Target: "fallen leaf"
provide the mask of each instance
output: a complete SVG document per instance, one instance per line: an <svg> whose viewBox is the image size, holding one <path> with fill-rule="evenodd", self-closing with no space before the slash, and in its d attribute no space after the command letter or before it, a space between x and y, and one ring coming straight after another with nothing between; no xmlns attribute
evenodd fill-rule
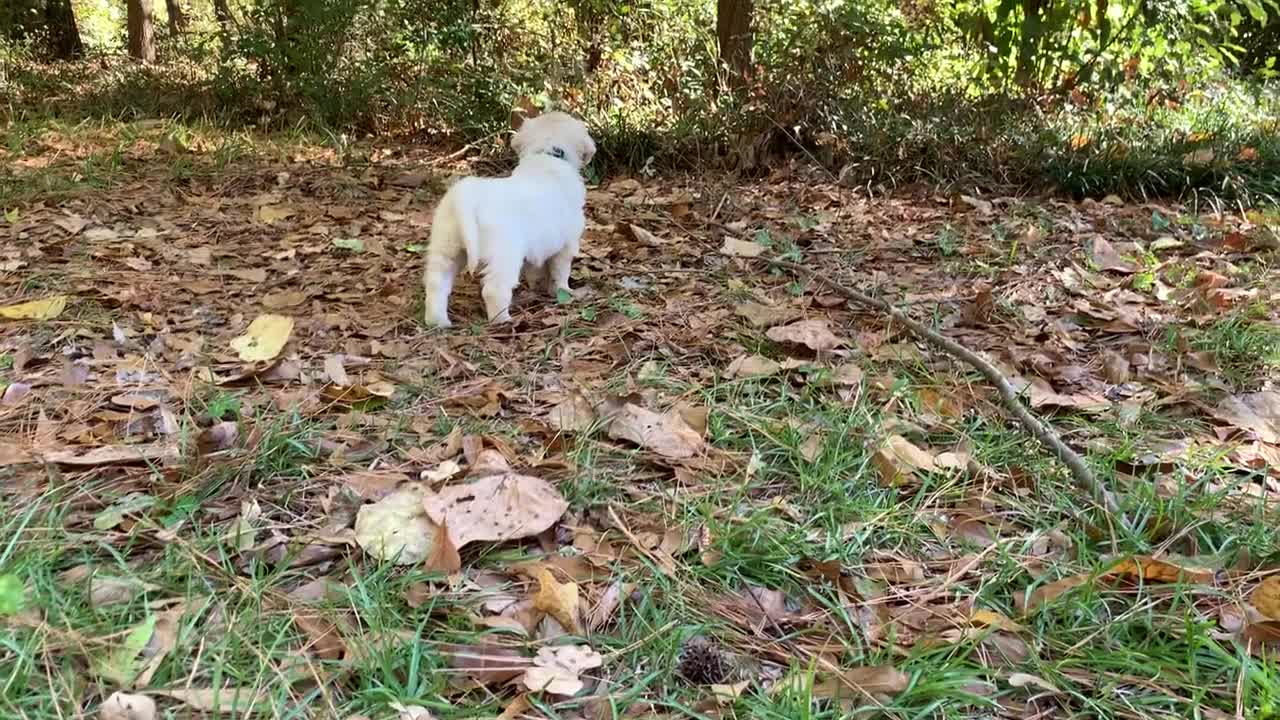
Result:
<svg viewBox="0 0 1280 720"><path fill-rule="evenodd" d="M195 710L205 712L218 712L241 716L257 712L268 712L270 707L269 698L265 690L245 687L201 688L188 687L166 690L156 690L152 692L178 701Z"/></svg>
<svg viewBox="0 0 1280 720"><path fill-rule="evenodd" d="M419 485L411 485L391 493L377 502L361 506L356 517L355 528L356 541L367 553L379 559L392 560L397 564L407 565L421 562L434 552L437 541L437 526L428 515L422 503L427 491Z"/></svg>
<svg viewBox="0 0 1280 720"><path fill-rule="evenodd" d="M1224 397L1211 412L1215 417L1236 427L1254 433L1260 441L1272 444L1280 444L1280 391L1263 391L1259 392Z"/></svg>
<svg viewBox="0 0 1280 720"><path fill-rule="evenodd" d="M592 404L585 396L577 392L573 392L553 408L547 415L547 423L559 431L580 433L589 431L595 425L597 418Z"/></svg>
<svg viewBox="0 0 1280 720"><path fill-rule="evenodd" d="M303 649L323 660L337 660L342 658L347 649L337 624L328 619L312 615L294 615L294 624L307 636L308 641Z"/></svg>
<svg viewBox="0 0 1280 720"><path fill-rule="evenodd" d="M1097 269L1115 271L1125 273L1135 273L1138 269L1137 265L1131 261L1123 258L1110 242L1101 236L1096 236L1091 240L1090 251L1090 256Z"/></svg>
<svg viewBox="0 0 1280 720"><path fill-rule="evenodd" d="M232 349L236 350L241 360L248 362L266 361L274 359L281 351L288 341L294 325L293 319L287 316L264 314L257 317L250 325L245 334L232 340L230 344Z"/></svg>
<svg viewBox="0 0 1280 720"><path fill-rule="evenodd" d="M256 219L260 222L267 225L271 225L289 218L296 214L296 211L284 205L269 205L258 205L255 214Z"/></svg>
<svg viewBox="0 0 1280 720"><path fill-rule="evenodd" d="M873 458L875 464L885 485L890 486L901 483L917 471L933 472L939 470L933 454L915 445L900 435L890 435L882 441Z"/></svg>
<svg viewBox="0 0 1280 720"><path fill-rule="evenodd" d="M533 660L534 666L526 670L520 682L531 691L538 691L565 696L572 696L583 690L584 684L579 676L586 670L597 668L603 665L603 657L587 645L570 645L568 646L546 647L541 648Z"/></svg>
<svg viewBox="0 0 1280 720"><path fill-rule="evenodd" d="M145 695L123 693L118 691L112 693L99 708L98 720L153 720L156 715L156 704L151 698Z"/></svg>
<svg viewBox="0 0 1280 720"><path fill-rule="evenodd" d="M56 295L45 299L4 306L0 306L0 318L9 319L49 320L57 317L64 311L68 298L64 295Z"/></svg>
<svg viewBox="0 0 1280 720"><path fill-rule="evenodd" d="M186 603L180 602L174 606L158 614L154 631L140 654L146 662L134 683L136 688L146 688L164 660L176 647L181 621L186 611Z"/></svg>
<svg viewBox="0 0 1280 720"><path fill-rule="evenodd" d="M754 242L740 240L735 238L726 236L720 249L720 253L727 256L734 257L752 258L761 256L766 250L766 247Z"/></svg>
<svg viewBox="0 0 1280 720"><path fill-rule="evenodd" d="M426 707L419 705L406 705L396 702L392 702L389 706L398 713L397 720L435 720L434 716Z"/></svg>
<svg viewBox="0 0 1280 720"><path fill-rule="evenodd" d="M749 678L733 684L711 684L709 687L716 705L727 706L734 704L745 692L753 684Z"/></svg>
<svg viewBox="0 0 1280 720"><path fill-rule="evenodd" d="M466 675L478 683L485 685L503 683L520 675L527 669L533 666L531 659L514 649L493 643L463 644L444 643L440 647L440 651L449 667L464 671Z"/></svg>
<svg viewBox="0 0 1280 720"><path fill-rule="evenodd" d="M542 567L538 575L539 588L533 599L534 608L546 613L556 620L567 631L574 634L582 634L578 605L579 589L576 583L559 583L548 568Z"/></svg>
<svg viewBox="0 0 1280 720"><path fill-rule="evenodd" d="M155 497L142 493L130 493L96 515L93 521L93 527L98 530L110 530L120 525L128 515L141 513L155 504Z"/></svg>
<svg viewBox="0 0 1280 720"><path fill-rule="evenodd" d="M593 631L597 631L607 625L624 598L628 597L635 588L634 583L625 582L621 580L617 580L610 585L597 602L588 615L587 622L588 628Z"/></svg>
<svg viewBox="0 0 1280 720"><path fill-rule="evenodd" d="M781 371L781 365L775 361L759 355L744 355L733 360L727 368L727 372L730 377L740 378L761 377L773 375Z"/></svg>
<svg viewBox="0 0 1280 720"><path fill-rule="evenodd" d="M91 661L92 673L119 686L131 686L142 668L140 655L154 634L158 619L156 615L152 614L129 630L118 645L111 646L105 651L93 657Z"/></svg>
<svg viewBox="0 0 1280 720"><path fill-rule="evenodd" d="M158 462L167 464L181 459L180 449L176 444L166 443L107 446L88 449L78 448L42 452L41 456L45 462L74 466L95 466L121 463Z"/></svg>
<svg viewBox="0 0 1280 720"><path fill-rule="evenodd" d="M667 458L676 459L692 458L704 449L705 442L701 434L691 427L682 415L673 409L662 415L631 403L626 403L609 415L607 433L611 438L629 441Z"/></svg>
<svg viewBox="0 0 1280 720"><path fill-rule="evenodd" d="M1249 602L1260 612L1272 620L1280 620L1280 575L1271 575L1264 579L1252 592L1249 597Z"/></svg>
<svg viewBox="0 0 1280 720"><path fill-rule="evenodd" d="M1020 688L1030 686L1034 686L1055 694L1059 693L1059 690L1052 684L1040 677L1024 673L1012 673L1008 678L1008 682L1010 686Z"/></svg>
<svg viewBox="0 0 1280 720"><path fill-rule="evenodd" d="M568 503L552 486L540 478L510 473L489 476L469 483L448 486L433 494L428 494L421 500L421 507L430 522L448 527L448 536L457 549L476 541L500 542L534 536L550 528L567 511Z"/></svg>
<svg viewBox="0 0 1280 720"><path fill-rule="evenodd" d="M324 365L325 373L330 382L340 387L346 387L352 383L345 370L343 355L330 355L325 358Z"/></svg>
<svg viewBox="0 0 1280 720"><path fill-rule="evenodd" d="M789 322L801 313L794 308L765 305L757 302L746 302L735 306L735 313L745 318L753 327L762 328Z"/></svg>
<svg viewBox="0 0 1280 720"><path fill-rule="evenodd" d="M788 343L804 346L816 352L831 351L846 342L831 331L829 321L822 319L810 319L800 321L787 325L770 328L766 333L767 337L775 342Z"/></svg>

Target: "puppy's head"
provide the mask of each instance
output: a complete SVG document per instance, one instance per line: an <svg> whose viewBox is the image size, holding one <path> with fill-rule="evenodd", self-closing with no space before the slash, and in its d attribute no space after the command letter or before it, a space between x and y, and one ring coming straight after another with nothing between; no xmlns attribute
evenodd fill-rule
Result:
<svg viewBox="0 0 1280 720"><path fill-rule="evenodd" d="M583 122L563 112L552 112L523 120L511 141L512 147L520 158L540 153L561 157L575 167L580 169L590 162L596 151L595 144Z"/></svg>

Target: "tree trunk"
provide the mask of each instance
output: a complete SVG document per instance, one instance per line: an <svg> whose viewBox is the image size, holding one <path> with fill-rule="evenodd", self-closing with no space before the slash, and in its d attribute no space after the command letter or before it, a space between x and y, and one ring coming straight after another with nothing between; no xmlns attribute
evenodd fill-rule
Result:
<svg viewBox="0 0 1280 720"><path fill-rule="evenodd" d="M751 72L753 57L753 25L754 0L717 0L717 36L721 61L730 71L729 79L732 87L741 87Z"/></svg>
<svg viewBox="0 0 1280 720"><path fill-rule="evenodd" d="M47 0L45 4L45 22L48 33L48 40L51 55L56 59L68 60L83 55L84 47L78 29L71 0Z"/></svg>
<svg viewBox="0 0 1280 720"><path fill-rule="evenodd" d="M167 12L169 30L172 35L178 35L184 33L188 26L188 22L179 0L165 0Z"/></svg>
<svg viewBox="0 0 1280 720"><path fill-rule="evenodd" d="M227 0L213 0L213 5L215 17L218 23L223 31L229 31L234 24L235 20L228 5Z"/></svg>
<svg viewBox="0 0 1280 720"><path fill-rule="evenodd" d="M153 14L152 0L127 0L127 24L128 46L129 56L144 62L154 62L156 58L154 39Z"/></svg>

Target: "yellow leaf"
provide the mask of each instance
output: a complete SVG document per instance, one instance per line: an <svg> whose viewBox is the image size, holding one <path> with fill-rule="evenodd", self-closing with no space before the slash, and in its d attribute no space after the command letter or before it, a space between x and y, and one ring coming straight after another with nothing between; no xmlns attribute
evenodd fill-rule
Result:
<svg viewBox="0 0 1280 720"><path fill-rule="evenodd" d="M553 618L570 633L581 634L581 628L578 619L578 584L571 582L562 584L556 580L549 569L544 567L539 570L539 590L533 598L533 605L535 609L545 612Z"/></svg>
<svg viewBox="0 0 1280 720"><path fill-rule="evenodd" d="M264 224L271 225L295 215L296 211L284 205L263 205L258 207L257 212L257 219Z"/></svg>
<svg viewBox="0 0 1280 720"><path fill-rule="evenodd" d="M241 359L247 362L271 360L279 354L289 339L294 323L291 317L269 314L265 314L257 317L250 325L245 334L232 340L230 345L238 354Z"/></svg>
<svg viewBox="0 0 1280 720"><path fill-rule="evenodd" d="M1280 575L1272 575L1263 580L1252 592L1249 599L1250 603L1260 612L1273 620L1280 620Z"/></svg>
<svg viewBox="0 0 1280 720"><path fill-rule="evenodd" d="M61 314L65 307L68 297L64 295L57 295L44 299L0 307L0 317L7 319L20 319L47 320L55 318Z"/></svg>

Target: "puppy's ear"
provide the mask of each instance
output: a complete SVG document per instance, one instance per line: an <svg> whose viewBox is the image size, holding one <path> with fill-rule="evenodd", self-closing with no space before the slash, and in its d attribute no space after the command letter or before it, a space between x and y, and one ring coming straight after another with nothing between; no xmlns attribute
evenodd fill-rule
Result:
<svg viewBox="0 0 1280 720"><path fill-rule="evenodd" d="M510 114L511 130L519 130L526 120L537 117L540 113L538 106L534 103L532 98L525 96L514 106Z"/></svg>
<svg viewBox="0 0 1280 720"><path fill-rule="evenodd" d="M579 149L579 154L582 159L582 164L584 167L591 162L596 152L596 147L594 142L589 135L584 134L582 142Z"/></svg>

